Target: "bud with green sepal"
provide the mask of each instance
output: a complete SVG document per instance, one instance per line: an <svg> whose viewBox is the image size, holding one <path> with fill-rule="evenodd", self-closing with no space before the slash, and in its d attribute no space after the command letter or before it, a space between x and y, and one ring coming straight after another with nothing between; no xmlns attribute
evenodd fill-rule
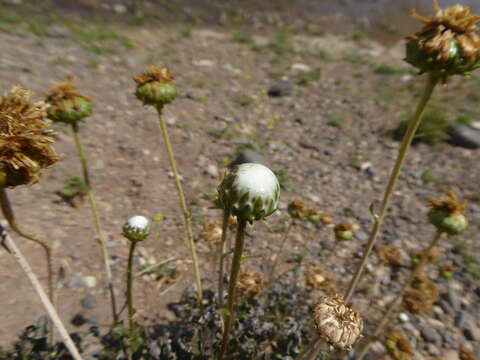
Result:
<svg viewBox="0 0 480 360"><path fill-rule="evenodd" d="M127 222L123 227L123 235L128 239L133 242L143 241L148 237L150 232L149 221L146 217L142 216L135 216L130 218Z"/></svg>
<svg viewBox="0 0 480 360"><path fill-rule="evenodd" d="M334 227L334 232L336 240L341 241L345 241L352 240L354 235L352 229L352 225L348 223L340 223Z"/></svg>
<svg viewBox="0 0 480 360"><path fill-rule="evenodd" d="M288 204L287 210L289 214L292 219L301 219L305 218L308 214L309 210L305 205L303 201L297 199L292 201Z"/></svg>
<svg viewBox="0 0 480 360"><path fill-rule="evenodd" d="M429 198L431 209L428 214L429 222L436 227L437 227L438 231L443 232L449 235L458 235L464 232L468 226L468 221L466 217L463 213L466 208L466 204L459 201L454 193L451 189L445 196L446 200L440 200L433 198Z"/></svg>
<svg viewBox="0 0 480 360"><path fill-rule="evenodd" d="M146 105L151 105L160 107L160 108L167 104L172 102L177 96L177 90L173 80L175 79L167 68L161 68L157 66L150 65L144 73L133 77L133 80L138 84L134 95Z"/></svg>
<svg viewBox="0 0 480 360"><path fill-rule="evenodd" d="M76 85L71 81L67 81L65 82L60 82L53 86L47 96L46 101L48 105L47 114L50 119L56 122L60 122L72 124L82 120L92 114L93 105L89 97L83 94L76 89Z"/></svg>

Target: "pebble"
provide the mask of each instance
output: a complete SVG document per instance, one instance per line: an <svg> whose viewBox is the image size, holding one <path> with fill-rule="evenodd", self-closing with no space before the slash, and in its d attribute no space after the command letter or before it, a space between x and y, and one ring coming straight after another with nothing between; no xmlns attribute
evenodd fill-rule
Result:
<svg viewBox="0 0 480 360"><path fill-rule="evenodd" d="M87 295L87 296L82 299L81 299L80 303L83 308L88 309L92 309L96 307L96 300L94 296L92 295Z"/></svg>
<svg viewBox="0 0 480 360"><path fill-rule="evenodd" d="M403 323L405 323L409 321L409 317L408 314L404 313L400 313L399 315L398 313L398 319Z"/></svg>
<svg viewBox="0 0 480 360"><path fill-rule="evenodd" d="M368 235L365 232L361 231L357 231L355 234L355 238L360 241L365 241L368 239Z"/></svg>
<svg viewBox="0 0 480 360"><path fill-rule="evenodd" d="M263 165L268 166L268 164L265 158L260 154L253 150L249 149L245 149L237 153L236 154L234 159L230 162L229 167L233 167L233 166L245 163L258 163Z"/></svg>
<svg viewBox="0 0 480 360"><path fill-rule="evenodd" d="M459 358L458 351L454 350L448 350L443 354L442 359L445 360L459 360Z"/></svg>
<svg viewBox="0 0 480 360"><path fill-rule="evenodd" d="M270 87L268 91L268 95L272 97L282 97L291 95L293 92L293 86L292 82L284 80L283 80L274 84Z"/></svg>
<svg viewBox="0 0 480 360"><path fill-rule="evenodd" d="M476 287L474 291L476 295L480 297L480 286L478 287Z"/></svg>
<svg viewBox="0 0 480 360"><path fill-rule="evenodd" d="M309 65L301 63L294 63L296 64L292 64L291 69L293 71L304 72L308 72L312 71L312 69Z"/></svg>
<svg viewBox="0 0 480 360"><path fill-rule="evenodd" d="M112 10L117 14L125 14L127 11L127 9L125 5L117 3L112 6Z"/></svg>
<svg viewBox="0 0 480 360"><path fill-rule="evenodd" d="M437 331L434 329L430 327L425 327L421 329L421 335L423 339L427 342L432 343L437 343L440 339L440 337Z"/></svg>
<svg viewBox="0 0 480 360"><path fill-rule="evenodd" d="M454 144L462 147L474 149L480 147L480 131L469 126L457 123L455 123L450 125L449 129L450 137L450 142Z"/></svg>
<svg viewBox="0 0 480 360"><path fill-rule="evenodd" d="M214 64L215 63L211 60L205 59L201 59L203 60L199 60L193 61L193 65L199 67L212 67Z"/></svg>
<svg viewBox="0 0 480 360"><path fill-rule="evenodd" d="M81 326L88 322L88 320L81 314L76 314L70 321L71 324L75 326Z"/></svg>
<svg viewBox="0 0 480 360"><path fill-rule="evenodd" d="M435 345L430 343L430 344L427 345L427 350L429 354L433 356L437 356L440 355L440 351Z"/></svg>
<svg viewBox="0 0 480 360"><path fill-rule="evenodd" d="M461 310L461 302L460 298L456 292L452 290L442 294L442 297L445 299L455 312L457 312Z"/></svg>
<svg viewBox="0 0 480 360"><path fill-rule="evenodd" d="M92 288L96 286L97 282L96 278L93 276L84 276L82 279L82 283L85 287Z"/></svg>

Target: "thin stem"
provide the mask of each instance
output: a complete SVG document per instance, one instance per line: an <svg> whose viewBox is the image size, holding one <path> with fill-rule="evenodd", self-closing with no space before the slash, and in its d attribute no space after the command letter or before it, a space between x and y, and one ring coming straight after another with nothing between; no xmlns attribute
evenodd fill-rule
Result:
<svg viewBox="0 0 480 360"><path fill-rule="evenodd" d="M441 231L437 231L434 235L429 245L423 252L421 260L419 264L411 271L410 275L403 285L401 289L390 303L387 309L380 322L376 327L372 335L368 338L366 343L362 349L359 353L357 360L362 360L368 352L371 343L381 334L389 320L391 316L402 299L406 291L415 277L419 275L421 271L427 264L427 260L432 250L438 243L443 233Z"/></svg>
<svg viewBox="0 0 480 360"><path fill-rule="evenodd" d="M369 255L374 247L379 231L388 207L401 170L403 164L408 151L417 129L421 122L425 108L439 79L438 75L431 73L428 76L424 91L412 120L410 121L398 153L397 158L384 194L379 213L375 215L372 229L368 240L367 247L352 279L350 283L347 291L344 297L345 302L348 302L355 290L358 284Z"/></svg>
<svg viewBox="0 0 480 360"><path fill-rule="evenodd" d="M217 252L218 250L218 264L219 268L218 289L218 302L220 309L223 305L224 283L224 262L225 248L229 222L230 213L228 210L224 210L223 217L221 242L218 245Z"/></svg>
<svg viewBox="0 0 480 360"><path fill-rule="evenodd" d="M49 298L52 304L55 304L54 283L53 258L52 249L49 239L38 235L25 229L17 223L15 215L7 194L4 188L0 188L0 204L3 213L11 228L19 235L29 240L36 242L42 247L45 252L47 266L48 294ZM50 328L49 337L50 342L53 343L53 328Z"/></svg>
<svg viewBox="0 0 480 360"><path fill-rule="evenodd" d="M75 360L83 360L79 352L59 317L53 305L46 294L41 285L24 256L11 238L5 233L4 229L0 225L0 235L3 243L14 257L30 281L34 289L37 293L50 318L57 329L65 345Z"/></svg>
<svg viewBox="0 0 480 360"><path fill-rule="evenodd" d="M273 280L275 273L275 269L278 263L279 259L281 255L291 230L295 223L294 219L291 219L286 229L279 248L275 255L274 261L271 267L271 269L268 278L268 282L270 282Z"/></svg>
<svg viewBox="0 0 480 360"><path fill-rule="evenodd" d="M164 118L162 115L162 106L157 106L157 109L159 121L163 139L166 147L169 161L174 177L175 183L177 190L180 204L183 214L187 238L187 244L190 248L192 257L195 276L196 280L198 296L200 303L203 297L203 293L200 272L193 235L191 223L191 217L186 204L183 188L178 174L177 167L166 123Z"/></svg>
<svg viewBox="0 0 480 360"><path fill-rule="evenodd" d="M134 252L137 242L138 241L131 241L128 258L127 273L127 302L128 310L129 332L129 340L131 345L131 349L133 349L133 343L136 337L136 332L134 318L133 295L133 288L132 290L133 284L132 278L133 270L132 272L133 264L133 258Z"/></svg>
<svg viewBox="0 0 480 360"><path fill-rule="evenodd" d="M73 122L72 126L75 142L81 165L84 181L87 187L87 194L97 234L97 241L100 247L102 260L104 264L107 283L109 291L114 324L118 324L117 307L116 309L115 291L113 283L108 251L106 247L104 235L99 216L97 208L96 201L90 179L87 160L83 147L77 122Z"/></svg>
<svg viewBox="0 0 480 360"><path fill-rule="evenodd" d="M312 354L315 354L315 351L318 345L320 344L321 340L320 336L317 336L295 359L295 360L299 360L306 359L310 360Z"/></svg>
<svg viewBox="0 0 480 360"><path fill-rule="evenodd" d="M239 273L240 272L242 255L244 246L245 233L246 225L247 225L246 221L242 219L238 219L238 224L235 245L234 255L231 268L229 283L228 298L227 311L225 315L225 321L223 334L221 348L218 356L218 360L222 360L227 349L230 331L234 318L234 308L236 296L236 284Z"/></svg>

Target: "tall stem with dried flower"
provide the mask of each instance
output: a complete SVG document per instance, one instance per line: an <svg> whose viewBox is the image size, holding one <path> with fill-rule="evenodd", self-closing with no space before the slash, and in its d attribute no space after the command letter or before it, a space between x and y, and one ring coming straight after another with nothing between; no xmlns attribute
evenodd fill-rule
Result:
<svg viewBox="0 0 480 360"><path fill-rule="evenodd" d="M104 266L111 304L112 313L114 324L118 323L118 318L116 304L115 292L111 270L109 257L104 234L98 212L97 205L89 174L87 159L84 151L78 126L78 122L74 122L71 124L77 150L82 169L83 178L87 188L87 194L97 234L97 240L100 248Z"/></svg>

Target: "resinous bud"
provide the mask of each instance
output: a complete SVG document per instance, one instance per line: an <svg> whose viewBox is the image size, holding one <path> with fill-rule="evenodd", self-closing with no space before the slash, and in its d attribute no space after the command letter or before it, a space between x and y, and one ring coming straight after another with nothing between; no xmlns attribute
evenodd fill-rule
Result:
<svg viewBox="0 0 480 360"><path fill-rule="evenodd" d="M142 216L135 216L130 218L127 222L123 227L123 235L131 241L136 242L145 240L148 236L150 232L149 221L146 217Z"/></svg>

